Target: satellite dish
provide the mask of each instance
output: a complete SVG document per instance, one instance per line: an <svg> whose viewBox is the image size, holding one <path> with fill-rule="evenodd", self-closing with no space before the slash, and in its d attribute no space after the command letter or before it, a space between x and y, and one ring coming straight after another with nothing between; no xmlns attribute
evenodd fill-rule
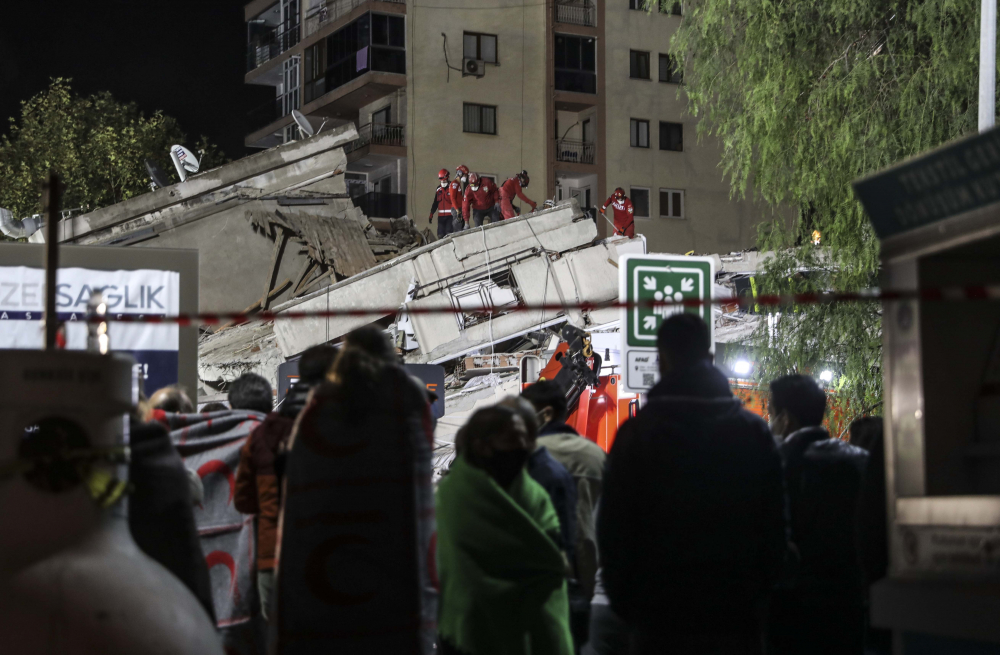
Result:
<svg viewBox="0 0 1000 655"><path fill-rule="evenodd" d="M170 183L166 175L158 165L152 160L147 158L145 161L145 165L152 182L151 185L155 191L156 188L164 188L170 185Z"/></svg>
<svg viewBox="0 0 1000 655"><path fill-rule="evenodd" d="M293 109L291 114L295 122L298 126L302 133L308 136L313 136L316 132L308 118L297 109Z"/></svg>
<svg viewBox="0 0 1000 655"><path fill-rule="evenodd" d="M170 155L182 183L186 181L188 173L198 172L200 165L198 160L192 152L183 146L179 145L172 145L170 151Z"/></svg>

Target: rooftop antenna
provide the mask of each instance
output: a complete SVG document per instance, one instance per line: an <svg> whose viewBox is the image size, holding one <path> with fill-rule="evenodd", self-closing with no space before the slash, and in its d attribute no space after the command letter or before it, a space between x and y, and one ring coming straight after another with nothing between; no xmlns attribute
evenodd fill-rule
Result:
<svg viewBox="0 0 1000 655"><path fill-rule="evenodd" d="M179 145L172 145L170 151L170 155L182 183L186 181L188 173L193 173L199 170L200 164L198 160L192 152L183 146Z"/></svg>
<svg viewBox="0 0 1000 655"><path fill-rule="evenodd" d="M325 125L326 121L325 119L317 130L312 125L310 120L300 111L294 108L291 113L291 114L301 133L302 133L309 137L313 136L321 131Z"/></svg>
<svg viewBox="0 0 1000 655"><path fill-rule="evenodd" d="M145 166L151 180L151 190L155 190L157 188L164 188L171 185L170 184L169 180L163 170L153 161L147 158L145 161Z"/></svg>

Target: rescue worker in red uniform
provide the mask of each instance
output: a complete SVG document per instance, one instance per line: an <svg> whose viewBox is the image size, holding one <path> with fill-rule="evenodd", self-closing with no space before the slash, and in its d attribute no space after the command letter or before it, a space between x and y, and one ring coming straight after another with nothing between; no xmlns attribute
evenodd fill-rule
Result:
<svg viewBox="0 0 1000 655"><path fill-rule="evenodd" d="M442 168L439 172L439 186L436 190L429 218L429 223L433 222L436 212L438 221L437 234L438 238L442 238L455 231L455 222L453 216L454 208L449 181L449 172Z"/></svg>
<svg viewBox="0 0 1000 655"><path fill-rule="evenodd" d="M610 205L613 209L613 220L616 234L624 235L631 238L634 237L634 207L630 200L626 197L623 189L619 186L602 206L601 211L604 212Z"/></svg>
<svg viewBox="0 0 1000 655"><path fill-rule="evenodd" d="M457 232L465 229L467 221L462 219L461 209L466 188L469 177L469 168L463 164L456 168L456 176L449 186L449 191L452 207L453 227L453 231Z"/></svg>
<svg viewBox="0 0 1000 655"><path fill-rule="evenodd" d="M468 185L465 191L462 205L464 221L467 227L482 227L485 218L487 223L500 221L496 206L499 197L497 185L489 178L482 178L476 173L471 173L468 177Z"/></svg>
<svg viewBox="0 0 1000 655"><path fill-rule="evenodd" d="M523 170L502 184L499 190L500 204L500 209L505 220L515 217L517 213L514 209L511 203L515 196L531 206L533 212L537 207L536 203L523 194L522 189L528 187L529 181L527 170Z"/></svg>

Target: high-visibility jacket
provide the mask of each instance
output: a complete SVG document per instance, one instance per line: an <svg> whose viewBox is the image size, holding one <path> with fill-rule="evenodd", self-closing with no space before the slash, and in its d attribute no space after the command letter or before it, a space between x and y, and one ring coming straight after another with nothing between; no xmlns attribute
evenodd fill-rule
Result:
<svg viewBox="0 0 1000 655"><path fill-rule="evenodd" d="M429 218L433 218L436 211L439 216L451 215L452 204L450 190L448 187L442 187L439 185L436 190Z"/></svg>
<svg viewBox="0 0 1000 655"><path fill-rule="evenodd" d="M630 237L634 237L634 207L630 200L626 196L619 200L609 197L602 207L602 211L606 210L609 205L613 208L613 221L616 229L616 233Z"/></svg>
<svg viewBox="0 0 1000 655"><path fill-rule="evenodd" d="M463 217L467 223L470 219L470 209L485 210L492 208L498 201L498 189L495 183L489 178L481 178L479 189L474 191L470 185L467 186L464 194L463 205Z"/></svg>

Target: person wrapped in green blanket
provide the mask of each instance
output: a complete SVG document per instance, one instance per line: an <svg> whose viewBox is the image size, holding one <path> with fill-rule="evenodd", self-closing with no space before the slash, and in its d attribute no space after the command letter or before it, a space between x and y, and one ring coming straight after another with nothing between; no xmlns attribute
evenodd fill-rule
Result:
<svg viewBox="0 0 1000 655"><path fill-rule="evenodd" d="M444 655L573 655L566 581L567 561L557 545L560 527L556 513L547 492L525 472L524 466L528 456L527 429L523 417L508 407L489 407L475 413L456 438L458 457L440 484L437 496L437 555L440 586L439 634Z"/></svg>

